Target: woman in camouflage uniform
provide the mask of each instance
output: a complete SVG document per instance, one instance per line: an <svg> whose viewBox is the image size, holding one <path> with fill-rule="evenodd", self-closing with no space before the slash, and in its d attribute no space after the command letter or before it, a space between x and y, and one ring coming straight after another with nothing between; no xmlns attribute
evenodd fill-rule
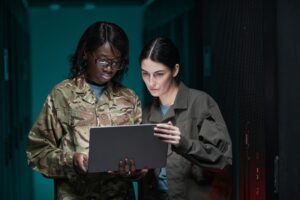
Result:
<svg viewBox="0 0 300 200"><path fill-rule="evenodd" d="M166 168L150 170L142 182L144 199L162 200L204 200L208 199L213 200L230 199L230 186L226 174L227 170L227 166L231 165L232 161L231 139L227 131L226 125L216 102L207 94L201 91L188 88L178 77L180 60L178 50L174 44L167 38L157 38L144 47L141 53L140 58L142 77L149 91L154 98L152 104L147 107L143 112L143 123L156 123L155 135L164 142L168 143L170 148L168 152Z"/></svg>
<svg viewBox="0 0 300 200"><path fill-rule="evenodd" d="M89 143L89 129L93 126L109 126L131 124L137 124L141 122L141 111L140 102L136 94L131 90L118 83L127 69L128 61L128 39L126 34L120 27L115 24L103 22L97 22L88 27L82 36L79 42L75 53L72 60L71 75L69 79L63 81L54 87L48 96L39 116L29 133L29 142L27 152L28 162L31 167L46 176L54 179L55 183L55 193L56 199L63 200L97 199L101 200L116 199L114 200L134 199L133 190L130 179L114 174L102 173L95 175L86 174L86 164L88 159Z"/></svg>

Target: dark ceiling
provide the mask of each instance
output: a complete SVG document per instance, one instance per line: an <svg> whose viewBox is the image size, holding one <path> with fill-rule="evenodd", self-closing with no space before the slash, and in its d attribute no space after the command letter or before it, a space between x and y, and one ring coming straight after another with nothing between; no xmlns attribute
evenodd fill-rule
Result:
<svg viewBox="0 0 300 200"><path fill-rule="evenodd" d="M31 7L47 7L52 5L55 4L59 5L63 7L75 7L82 6L86 4L92 4L98 7L99 6L140 6L144 4L150 0L27 0L28 6Z"/></svg>

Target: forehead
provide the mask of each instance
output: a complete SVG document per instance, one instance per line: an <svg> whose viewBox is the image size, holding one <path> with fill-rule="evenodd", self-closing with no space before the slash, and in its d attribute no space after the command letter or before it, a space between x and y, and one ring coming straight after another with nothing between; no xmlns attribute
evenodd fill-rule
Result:
<svg viewBox="0 0 300 200"><path fill-rule="evenodd" d="M102 56L107 58L111 58L112 60L112 58L121 57L121 53L117 49L107 42L105 43L94 51L94 54L99 57Z"/></svg>
<svg viewBox="0 0 300 200"><path fill-rule="evenodd" d="M141 66L142 70L146 71L150 73L152 73L158 71L170 71L170 69L168 67L161 63L150 60L152 59L147 58L142 61Z"/></svg>

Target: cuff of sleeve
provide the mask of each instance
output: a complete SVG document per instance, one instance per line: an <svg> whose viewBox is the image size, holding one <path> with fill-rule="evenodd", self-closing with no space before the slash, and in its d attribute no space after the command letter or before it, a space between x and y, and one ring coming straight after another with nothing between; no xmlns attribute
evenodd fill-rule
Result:
<svg viewBox="0 0 300 200"><path fill-rule="evenodd" d="M189 141L186 137L182 136L181 137L179 144L175 146L176 145L172 145L172 150L181 154L184 154L188 152L190 148L191 145Z"/></svg>
<svg viewBox="0 0 300 200"><path fill-rule="evenodd" d="M73 158L74 152L66 152L64 156L65 164L66 166L74 168L73 167Z"/></svg>

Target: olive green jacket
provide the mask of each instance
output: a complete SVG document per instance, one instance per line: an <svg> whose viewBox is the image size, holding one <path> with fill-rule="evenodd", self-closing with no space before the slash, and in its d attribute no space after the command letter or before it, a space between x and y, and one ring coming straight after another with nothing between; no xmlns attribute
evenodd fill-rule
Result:
<svg viewBox="0 0 300 200"><path fill-rule="evenodd" d="M143 111L143 123L158 123L170 121L180 129L181 135L181 139L178 146L170 146L167 158L167 163L166 170L168 185L168 195L171 200L202 200L207 199L215 176L214 171L223 169L227 166L232 164L232 146L230 137L227 130L226 125L216 102L208 95L204 92L188 88L182 83L180 83L178 92L174 103L163 117L160 111L160 104L158 98L155 98L150 106ZM150 171L141 183L143 199L165 199L164 196L159 194L157 188L157 181L158 169Z"/></svg>
<svg viewBox="0 0 300 200"><path fill-rule="evenodd" d="M74 199L78 200L85 199L99 199L103 200L114 199L133 199L133 189L130 180L126 180L119 177L113 177L104 172L97 175L80 175L76 173L73 167L73 155L76 151L88 155L89 149L89 131L90 127L99 126L109 126L129 124L137 124L141 122L141 109L140 102L136 94L131 90L115 83L108 84L104 89L103 93L98 100L89 86L83 77L71 80L66 80L55 86L48 96L40 114L28 135L29 142L27 151L28 163L35 170L50 178L54 178L56 186L56 199L60 199L69 200Z"/></svg>

